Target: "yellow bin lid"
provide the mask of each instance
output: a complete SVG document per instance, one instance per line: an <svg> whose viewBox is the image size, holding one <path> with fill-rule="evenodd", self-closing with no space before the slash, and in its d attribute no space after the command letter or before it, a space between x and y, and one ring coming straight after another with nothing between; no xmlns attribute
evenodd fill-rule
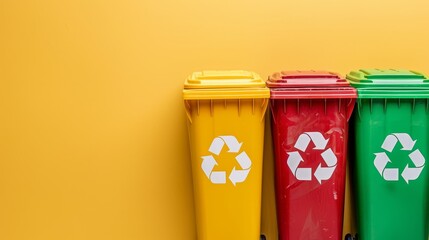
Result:
<svg viewBox="0 0 429 240"><path fill-rule="evenodd" d="M228 71L201 71L192 73L185 82L184 86L183 95L185 100L222 99L241 99L264 98L269 98L269 90L266 86L264 81L260 77L260 76L253 72L238 70L232 70Z"/></svg>

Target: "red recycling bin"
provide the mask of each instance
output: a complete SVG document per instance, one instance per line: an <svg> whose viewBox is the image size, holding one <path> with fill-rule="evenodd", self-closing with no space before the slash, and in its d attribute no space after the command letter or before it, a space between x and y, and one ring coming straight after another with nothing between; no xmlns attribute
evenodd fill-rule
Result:
<svg viewBox="0 0 429 240"><path fill-rule="evenodd" d="M342 232L348 131L348 121L353 109L356 97L356 90L349 85L347 81L335 73L319 71L284 71L270 76L267 82L271 92L272 131L275 154L276 192L277 214L280 240L307 240L342 239Z"/></svg>

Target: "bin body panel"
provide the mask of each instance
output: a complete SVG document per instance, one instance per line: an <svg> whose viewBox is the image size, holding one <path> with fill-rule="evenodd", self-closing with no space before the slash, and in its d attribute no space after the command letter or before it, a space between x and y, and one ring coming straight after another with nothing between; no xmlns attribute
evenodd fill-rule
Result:
<svg viewBox="0 0 429 240"><path fill-rule="evenodd" d="M344 205L348 125L348 121L354 106L357 91L351 87L346 80L334 73L321 71L283 71L271 75L267 83L271 91L270 100L272 119L273 142L275 153L275 172L277 216L280 240L310 240L331 239L338 240L342 239L343 212Z"/></svg>
<svg viewBox="0 0 429 240"><path fill-rule="evenodd" d="M265 84L258 75L252 72L237 70L239 71L211 71L193 72L185 82L185 87L183 94L188 121L188 129L190 142L191 160L193 179L197 234L199 240L226 240L249 239L258 240L260 235L260 221L264 127L264 117L268 103L269 91Z"/></svg>
<svg viewBox="0 0 429 240"><path fill-rule="evenodd" d="M260 220L263 146L264 132L264 116L268 99L230 99L228 100L196 100L188 101L190 108L190 120L188 126L190 142L194 192L194 199L197 227L198 240L216 240L259 239L260 233ZM212 171L224 171L226 175L226 184L214 184L202 169L203 157L213 155L217 163ZM231 150L225 142L219 156L208 151L215 139L222 136L234 136L241 145L237 152L228 152ZM242 169L235 158L244 151L251 160L251 166L246 179L242 182L233 182L232 172Z"/></svg>
<svg viewBox="0 0 429 240"><path fill-rule="evenodd" d="M348 127L347 114L351 99L314 99L310 100L300 99L296 100L288 99L272 100L273 135L276 160L276 195L278 216L279 236L280 240L294 239L299 240L310 239L341 239L342 231L345 179L347 131ZM319 168L327 166L321 155L325 150L331 148L337 159L335 170L329 180L322 180L320 184L314 173ZM288 165L289 152L299 152L304 161L299 164L299 168L312 168L312 179L308 181L298 180ZM305 132L320 132L327 141L326 147L320 150L314 148L316 147L314 142L309 143L305 151L298 150L295 146L299 137Z"/></svg>
<svg viewBox="0 0 429 240"><path fill-rule="evenodd" d="M354 111L353 122L354 139L351 169L354 176L354 194L357 205L357 223L359 239L368 240L388 239L399 240L405 239L422 240L428 240L428 183L427 162L429 142L429 78L417 71L389 69L362 69L348 74L347 78L352 86L356 87L358 92L358 104Z"/></svg>
<svg viewBox="0 0 429 240"><path fill-rule="evenodd" d="M428 157L429 131L429 112L427 99L360 99L354 115L354 134L356 138L355 152L356 156L353 162L355 173L355 181L357 206L358 232L360 239L368 240L385 239L403 239L426 240L428 235L427 231L428 215L428 185L429 181L426 167L423 168L418 178L414 180L408 179L413 176L403 171L407 168L414 168L415 166L409 155L418 148L424 158ZM386 137L395 133L407 133L415 143L411 149L403 149L401 142L397 141L391 152L382 147ZM391 162L386 165L384 169L398 169L398 180L386 181L376 167L376 154L385 152Z"/></svg>

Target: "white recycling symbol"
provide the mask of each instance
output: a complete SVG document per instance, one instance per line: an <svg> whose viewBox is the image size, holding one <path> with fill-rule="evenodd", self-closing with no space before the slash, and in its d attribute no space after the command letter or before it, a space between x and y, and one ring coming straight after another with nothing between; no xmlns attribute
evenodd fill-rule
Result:
<svg viewBox="0 0 429 240"><path fill-rule="evenodd" d="M226 171L213 171L214 167L218 165L214 156L219 156L225 144L229 148L228 152L233 153L239 153L242 145L234 136L220 136L215 138L214 138L208 151L213 154L211 155L201 157L203 160L201 166L205 174L212 183L217 184L226 184ZM239 165L241 169L237 169L234 167L231 171L228 178L235 187L237 183L241 183L245 181L251 169L251 165L252 163L249 157L245 151L241 151L235 158Z"/></svg>
<svg viewBox="0 0 429 240"><path fill-rule="evenodd" d="M384 141L381 147L388 152L392 152L396 145L398 141L402 146L401 151L412 151L408 156L409 156L415 167L411 167L408 163L401 174L402 178L409 184L409 181L418 179L424 167L425 163L425 159L419 149L413 150L415 144L417 140L413 141L409 134L405 133L392 133L387 136ZM386 153L387 152L379 152L375 154L374 165L382 177L387 181L399 181L399 168L387 168L387 166L391 161Z"/></svg>
<svg viewBox="0 0 429 240"><path fill-rule="evenodd" d="M315 144L314 150L325 150L320 154L325 163L327 167L322 167L322 163L319 164L315 172L314 171L314 176L321 185L323 180L329 180L333 174L336 168L337 162L337 158L331 148L326 149L326 146L329 140L324 138L320 132L304 132L299 136L297 141L294 146L297 149L305 153L311 140ZM304 161L299 151L293 151L291 152L286 152L289 156L287 160L287 164L293 174L298 180L307 181L312 181L312 168L299 168L299 164Z"/></svg>

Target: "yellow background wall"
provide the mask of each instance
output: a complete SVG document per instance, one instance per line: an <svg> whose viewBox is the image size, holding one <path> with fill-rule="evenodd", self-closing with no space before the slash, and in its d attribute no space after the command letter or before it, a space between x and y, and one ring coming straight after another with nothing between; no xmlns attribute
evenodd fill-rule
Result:
<svg viewBox="0 0 429 240"><path fill-rule="evenodd" d="M84 0L62 1L1 0L0 5L0 239L9 240L89 239L94 240L127 239L193 240L195 235L190 169L185 117L181 93L183 81L191 71L207 69L242 69L255 71L265 78L270 73L283 69L321 69L334 70L344 74L350 70L365 67L411 68L429 73L429 2L425 0L396 1L380 0L345 1L341 0L268 0L264 1L198 0L178 1L134 0ZM266 175L264 194L263 231L273 238L276 231L272 192L272 176ZM266 173L272 170L269 133L266 148Z"/></svg>

